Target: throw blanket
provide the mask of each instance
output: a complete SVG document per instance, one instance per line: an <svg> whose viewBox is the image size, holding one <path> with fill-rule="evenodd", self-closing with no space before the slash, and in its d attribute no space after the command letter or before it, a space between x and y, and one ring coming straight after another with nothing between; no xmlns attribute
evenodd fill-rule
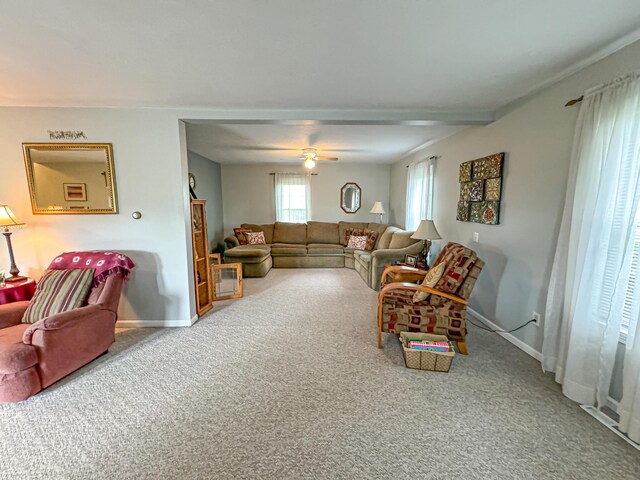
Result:
<svg viewBox="0 0 640 480"><path fill-rule="evenodd" d="M55 258L49 266L48 270L59 270L85 268L91 268L95 269L93 281L93 288L105 282L109 276L116 274L120 274L123 278L127 279L135 265L131 259L126 256L116 252L100 251L91 251L89 252L66 252Z"/></svg>

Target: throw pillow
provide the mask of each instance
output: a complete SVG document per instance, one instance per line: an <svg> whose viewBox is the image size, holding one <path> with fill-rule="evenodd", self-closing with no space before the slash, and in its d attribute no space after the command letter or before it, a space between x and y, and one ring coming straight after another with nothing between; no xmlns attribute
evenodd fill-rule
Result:
<svg viewBox="0 0 640 480"><path fill-rule="evenodd" d="M445 262L440 262L437 266L433 267L428 271L423 280L422 285L433 289L444 274L445 268ZM425 300L429 294L425 292L416 291L413 296L413 303L417 303Z"/></svg>
<svg viewBox="0 0 640 480"><path fill-rule="evenodd" d="M246 232L245 235L247 239L249 245L267 244L266 243L264 233L265 232Z"/></svg>
<svg viewBox="0 0 640 480"><path fill-rule="evenodd" d="M359 228L349 228L345 230L345 244L348 244L349 238L352 236L366 236L367 234L365 229Z"/></svg>
<svg viewBox="0 0 640 480"><path fill-rule="evenodd" d="M248 244L248 241L245 234L253 232L252 231L252 230L248 228L234 228L234 233L240 244L240 245L244 245Z"/></svg>
<svg viewBox="0 0 640 480"><path fill-rule="evenodd" d="M365 250L370 251L374 249L376 242L377 239L379 234L375 231L367 229L365 232L367 236L367 240L365 248Z"/></svg>
<svg viewBox="0 0 640 480"><path fill-rule="evenodd" d="M22 318L22 322L32 324L50 316L85 306L93 283L95 269L69 269L67 270L47 270L37 285L36 292Z"/></svg>
<svg viewBox="0 0 640 480"><path fill-rule="evenodd" d="M365 250L366 245L368 237L363 235L364 236L351 235L349 238L347 245L347 248L351 248L359 250Z"/></svg>

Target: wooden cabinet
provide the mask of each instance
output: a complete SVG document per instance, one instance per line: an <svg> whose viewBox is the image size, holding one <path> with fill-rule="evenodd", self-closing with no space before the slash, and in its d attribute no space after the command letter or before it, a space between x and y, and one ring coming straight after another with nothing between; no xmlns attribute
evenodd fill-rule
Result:
<svg viewBox="0 0 640 480"><path fill-rule="evenodd" d="M207 231L206 212L206 200L191 200L191 212L192 234L195 290L197 314L200 316L207 312L213 307L212 302L212 291L211 276L209 264L209 243Z"/></svg>

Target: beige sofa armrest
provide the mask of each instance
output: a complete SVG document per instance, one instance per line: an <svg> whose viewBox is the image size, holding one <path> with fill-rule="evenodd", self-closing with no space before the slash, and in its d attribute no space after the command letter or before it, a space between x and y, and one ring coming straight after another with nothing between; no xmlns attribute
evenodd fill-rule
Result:
<svg viewBox="0 0 640 480"><path fill-rule="evenodd" d="M409 246L401 249L388 249L376 250L372 252L372 258L380 262L395 260L399 260L404 261L405 255L409 254L413 255L421 252L423 246L422 242L417 242Z"/></svg>
<svg viewBox="0 0 640 480"><path fill-rule="evenodd" d="M224 240L227 247L229 249L236 247L240 245L239 241L235 235L227 236Z"/></svg>
<svg viewBox="0 0 640 480"><path fill-rule="evenodd" d="M378 290L380 286L381 276L385 267L385 264L397 261L403 262L407 254L414 255L418 255L422 250L424 244L420 241L401 249L385 249L373 251L371 255L371 263L370 272L371 286L374 290Z"/></svg>

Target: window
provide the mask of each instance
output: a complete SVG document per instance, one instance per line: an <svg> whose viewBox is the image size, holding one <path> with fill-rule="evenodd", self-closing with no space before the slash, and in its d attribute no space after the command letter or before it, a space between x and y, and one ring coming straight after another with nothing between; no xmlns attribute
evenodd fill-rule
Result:
<svg viewBox="0 0 640 480"><path fill-rule="evenodd" d="M305 223L310 217L310 179L309 175L299 174L287 174L275 173L276 221L296 223Z"/></svg>
<svg viewBox="0 0 640 480"><path fill-rule="evenodd" d="M407 185L406 212L405 227L408 230L416 230L422 219L432 219L434 179L434 159L427 159L408 166Z"/></svg>
<svg viewBox="0 0 640 480"><path fill-rule="evenodd" d="M634 332L636 323L638 320L638 312L634 305L634 296L636 289L640 256L640 210L637 211L636 218L636 224L631 263L629 279L625 296L623 310L621 329L621 340L625 342L630 330Z"/></svg>

